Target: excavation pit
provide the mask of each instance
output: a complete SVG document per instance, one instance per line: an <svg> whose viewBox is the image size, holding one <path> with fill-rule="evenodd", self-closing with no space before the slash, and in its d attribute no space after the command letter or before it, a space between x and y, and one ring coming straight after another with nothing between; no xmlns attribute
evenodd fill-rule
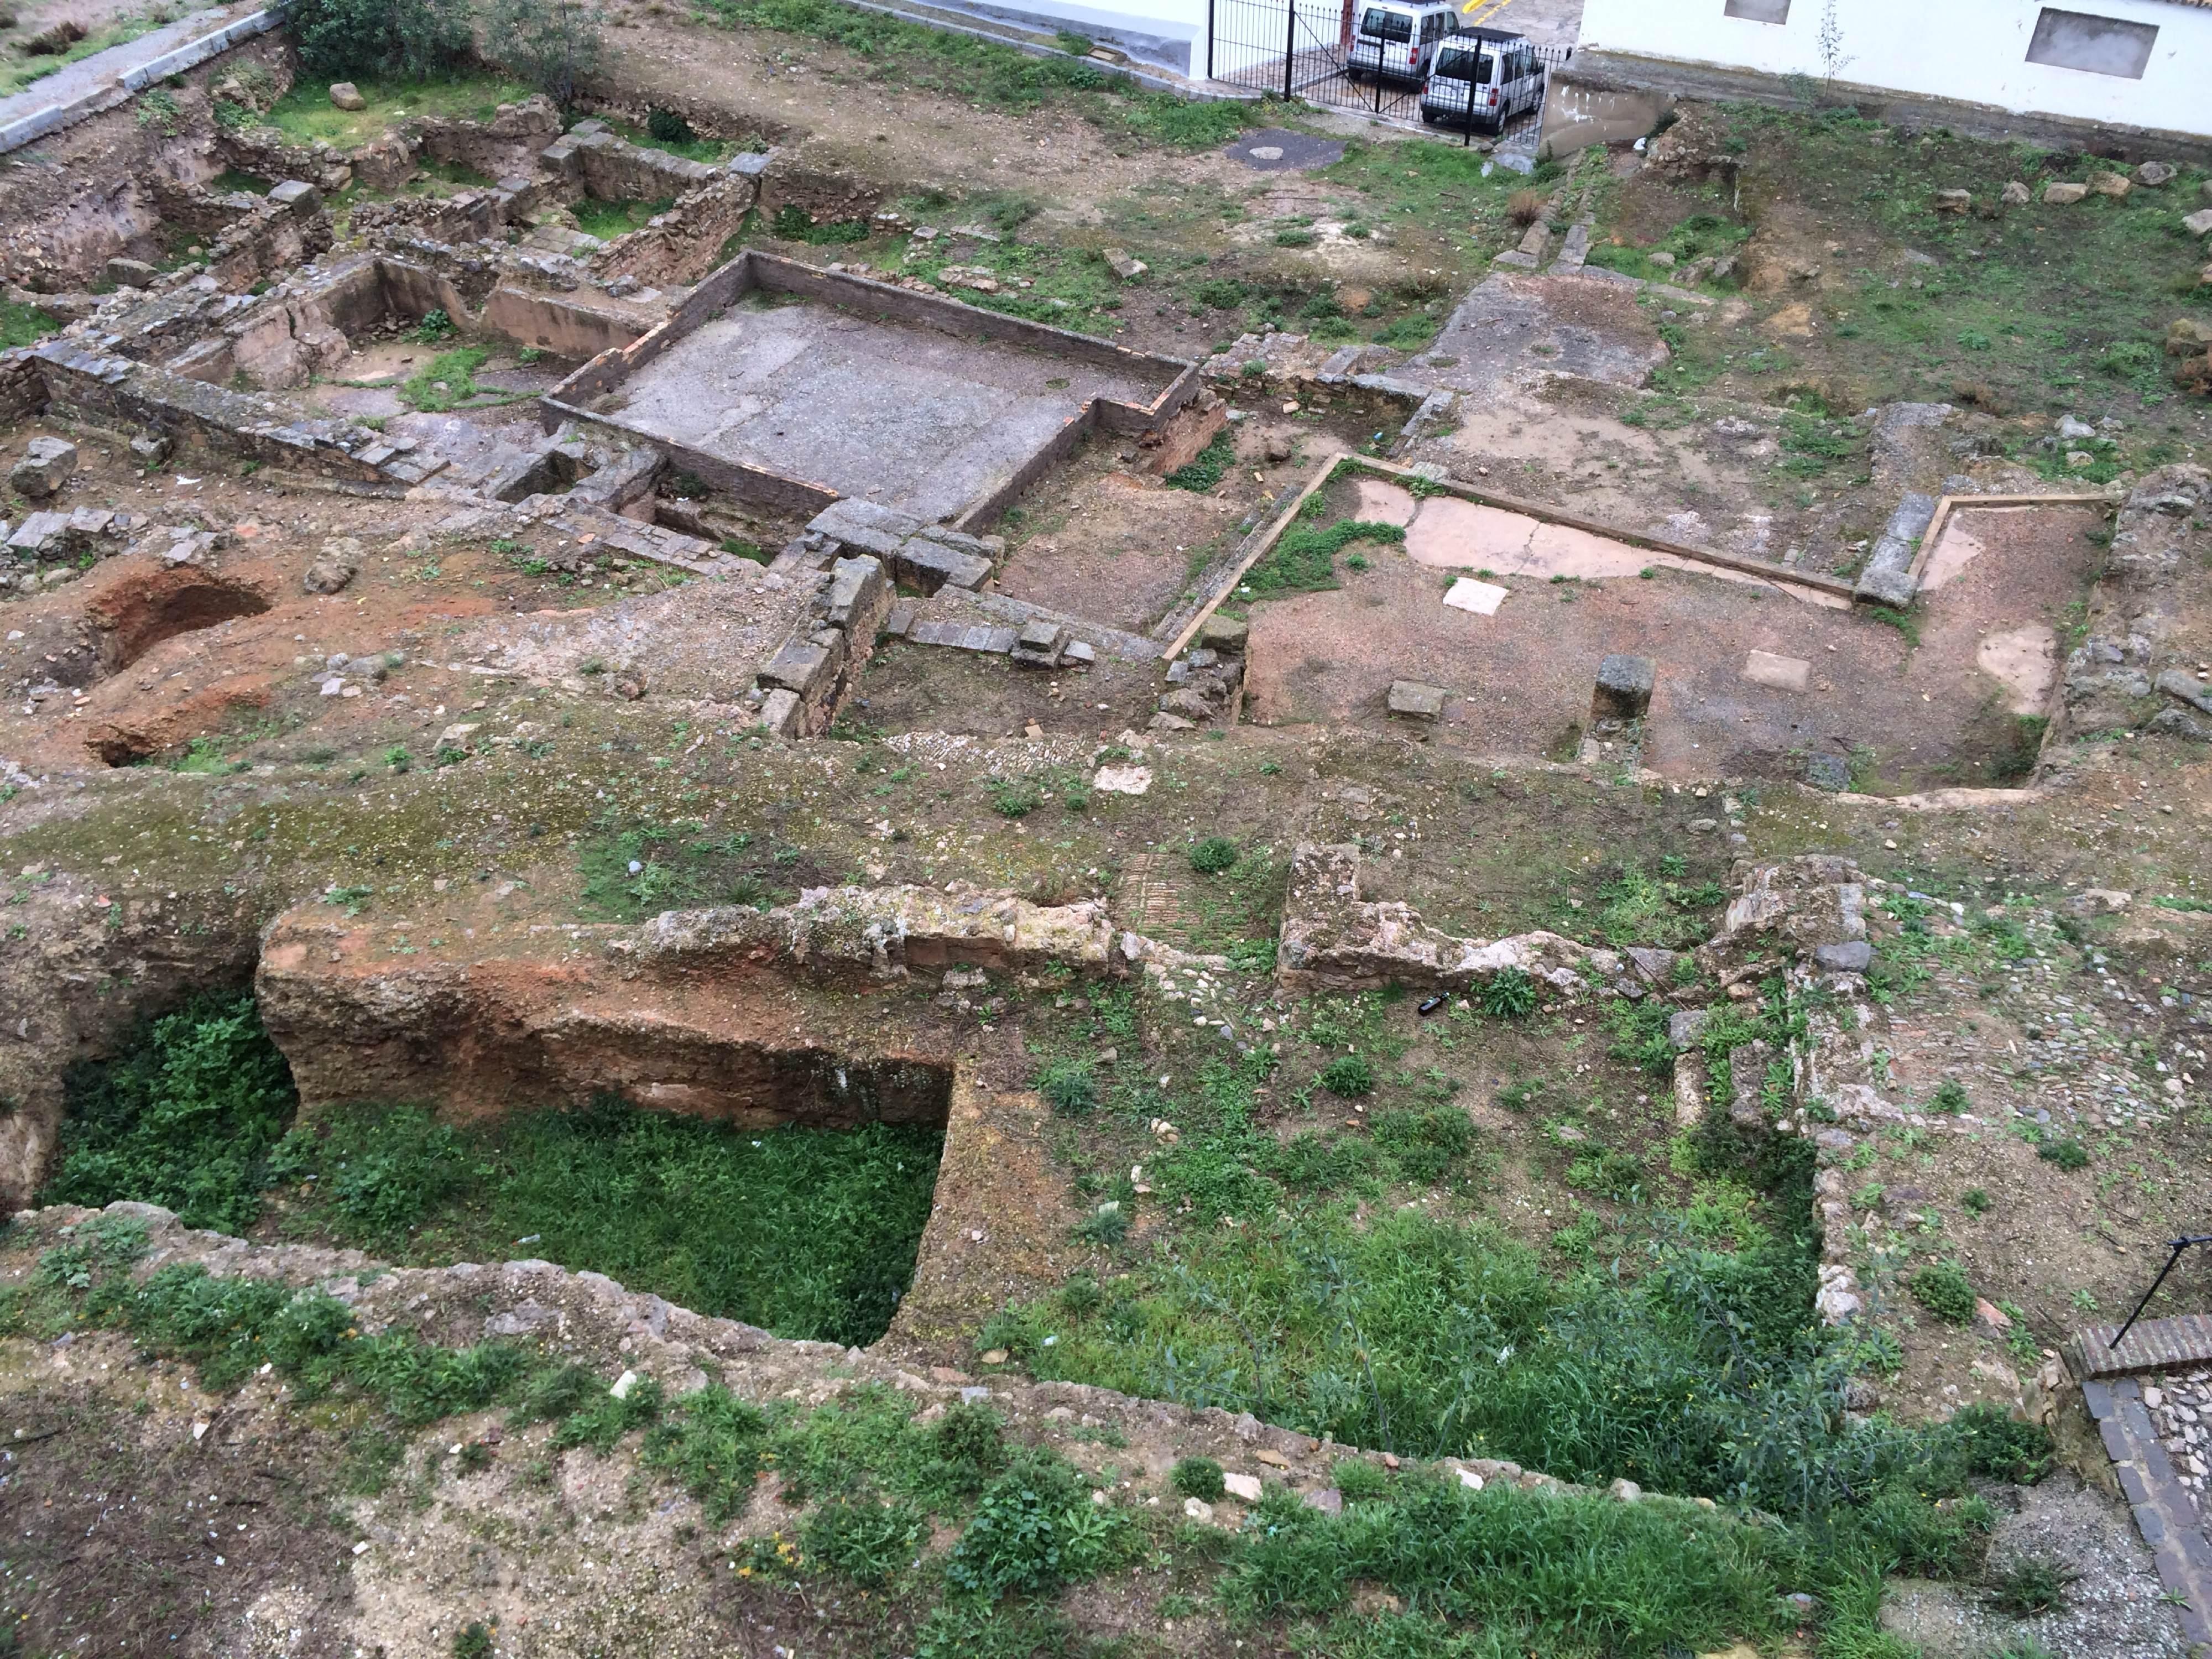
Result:
<svg viewBox="0 0 2212 1659"><path fill-rule="evenodd" d="M588 422L653 442L678 466L744 501L816 509L854 495L918 518L972 530L987 525L1020 490L1069 453L1093 427L1133 434L1158 427L1196 392L1193 366L906 289L748 251L709 276L665 324L627 348L602 354L546 396L547 419Z"/></svg>
<svg viewBox="0 0 2212 1659"><path fill-rule="evenodd" d="M1928 553L1919 598L1909 616L1851 604L1841 586L1638 544L1547 515L1448 492L1418 498L1401 483L1344 472L1325 487L1317 526L1347 520L1402 527L1404 541L1360 541L1335 565L1335 587L1250 603L1251 664L1244 717L1261 724L1386 724L1388 687L1396 680L1431 681L1450 692L1436 740L1495 753L1535 753L1649 769L1672 779L1738 775L1893 793L1943 787L2017 785L2032 772L2045 724L2055 711L2059 632L2095 581L2103 505L1980 507L1960 497ZM1651 659L1656 680L1640 731L1586 733L1593 675L1616 653Z"/></svg>

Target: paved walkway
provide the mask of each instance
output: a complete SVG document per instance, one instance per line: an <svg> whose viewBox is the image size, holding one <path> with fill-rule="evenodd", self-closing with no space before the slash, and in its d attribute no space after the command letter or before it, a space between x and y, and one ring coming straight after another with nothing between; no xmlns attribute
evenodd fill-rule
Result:
<svg viewBox="0 0 2212 1659"><path fill-rule="evenodd" d="M69 65L0 101L0 153L17 148L120 101L143 86L189 67L269 27L276 20L254 0L236 0L230 5L202 11Z"/></svg>
<svg viewBox="0 0 2212 1659"><path fill-rule="evenodd" d="M2083 1382L2084 1403L2095 1421L2142 1536L2152 1550L2160 1582L2179 1615L2184 1638L2198 1652L2212 1641L2212 1549L2194 1505L2145 1406L2142 1384L2131 1377L2111 1382L2091 1380Z"/></svg>

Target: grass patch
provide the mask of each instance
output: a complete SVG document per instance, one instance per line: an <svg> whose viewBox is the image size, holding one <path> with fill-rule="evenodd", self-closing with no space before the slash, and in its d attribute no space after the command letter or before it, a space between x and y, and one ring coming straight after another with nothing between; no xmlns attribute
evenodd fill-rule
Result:
<svg viewBox="0 0 2212 1659"><path fill-rule="evenodd" d="M351 1108L286 1144L288 1163L316 1184L313 1198L291 1208L286 1229L340 1240L401 1261L502 1260L520 1249L573 1268L591 1268L701 1312L739 1319L789 1337L865 1345L882 1334L905 1290L931 1205L942 1136L937 1129L873 1123L849 1132L787 1127L750 1132L687 1116L646 1112L608 1097L584 1111L524 1114L496 1125L457 1130L413 1108Z"/></svg>
<svg viewBox="0 0 2212 1659"><path fill-rule="evenodd" d="M351 149L380 137L388 128L411 116L491 122L501 103L521 101L535 90L520 82L480 76L413 82L356 80L366 107L355 112L338 109L329 101L327 84L306 75L260 118L295 143L311 145L319 140L340 149Z"/></svg>
<svg viewBox="0 0 2212 1659"><path fill-rule="evenodd" d="M571 210L580 231L609 242L641 228L658 215L672 210L675 198L610 202L587 198L573 204Z"/></svg>
<svg viewBox="0 0 2212 1659"><path fill-rule="evenodd" d="M32 345L59 331L62 325L58 319L33 306L0 300L0 349Z"/></svg>
<svg viewBox="0 0 2212 1659"><path fill-rule="evenodd" d="M1208 492L1218 484L1235 461L1235 441L1231 431L1225 426L1192 461L1166 475L1164 481L1168 487L1198 493Z"/></svg>
<svg viewBox="0 0 2212 1659"><path fill-rule="evenodd" d="M1323 529L1297 521L1283 532L1267 555L1251 568L1242 585L1254 599L1337 588L1334 559L1353 543L1403 543L1405 532L1399 526L1342 520Z"/></svg>
<svg viewBox="0 0 2212 1659"><path fill-rule="evenodd" d="M623 921L635 921L669 909L729 905L765 909L795 898L801 886L834 883L834 878L795 848L767 842L744 830L713 832L697 821L684 825L636 824L602 818L596 834L584 842L579 854L584 913Z"/></svg>
<svg viewBox="0 0 2212 1659"><path fill-rule="evenodd" d="M473 376L492 356L490 349L479 346L465 346L438 353L427 364L416 369L398 389L398 396L412 408L422 412L447 412L478 396L480 390Z"/></svg>
<svg viewBox="0 0 2212 1659"><path fill-rule="evenodd" d="M100 1206L126 1198L173 1209L186 1225L236 1233L251 1228L260 1214L271 1153L291 1124L298 1103L289 1066L263 1030L253 999L249 995L228 998L204 996L141 1025L113 1060L74 1065L64 1076L65 1109L54 1174L40 1194L40 1202Z"/></svg>

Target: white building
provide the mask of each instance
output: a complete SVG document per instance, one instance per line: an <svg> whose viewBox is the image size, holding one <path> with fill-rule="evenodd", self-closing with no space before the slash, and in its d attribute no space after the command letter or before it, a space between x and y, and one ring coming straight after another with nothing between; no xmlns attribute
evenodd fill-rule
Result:
<svg viewBox="0 0 2212 1659"><path fill-rule="evenodd" d="M1801 98L1815 87L1895 118L2061 145L2108 142L2149 150L2205 153L2212 138L2212 0L2071 0L2064 7L2031 0L1585 0L1571 76L1575 81L1704 97Z"/></svg>

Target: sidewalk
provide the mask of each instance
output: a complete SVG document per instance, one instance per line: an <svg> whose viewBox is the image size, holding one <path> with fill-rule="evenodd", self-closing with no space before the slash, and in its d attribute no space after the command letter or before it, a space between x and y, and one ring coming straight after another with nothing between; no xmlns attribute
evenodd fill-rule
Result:
<svg viewBox="0 0 2212 1659"><path fill-rule="evenodd" d="M264 9L253 0L235 0L231 5L202 11L69 65L0 101L0 154L5 154L119 104L143 88L205 61L243 40L276 27L283 16L280 9Z"/></svg>

